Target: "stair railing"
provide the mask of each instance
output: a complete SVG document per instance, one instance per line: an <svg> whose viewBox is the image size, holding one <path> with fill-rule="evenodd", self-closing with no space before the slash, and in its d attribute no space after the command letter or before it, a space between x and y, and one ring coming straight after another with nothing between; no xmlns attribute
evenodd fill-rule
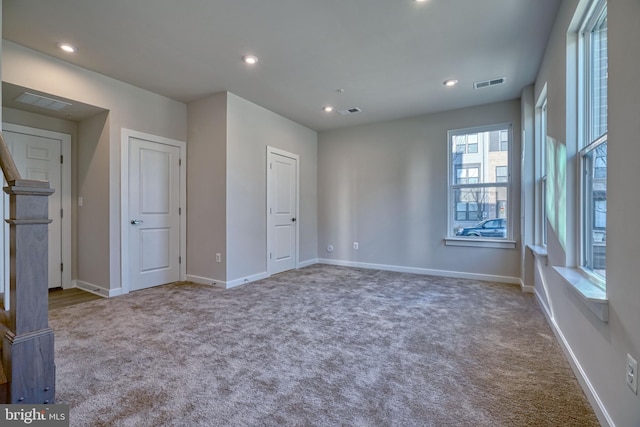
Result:
<svg viewBox="0 0 640 427"><path fill-rule="evenodd" d="M22 179L6 143L0 133L0 163L7 185L4 190L9 196L9 216L6 220L10 229L10 263L9 308L3 317L5 329L2 339L2 366L7 381L5 403L32 404L55 404L54 334L48 323L48 225L51 221L48 217L48 197L54 192L47 181L26 180Z"/></svg>

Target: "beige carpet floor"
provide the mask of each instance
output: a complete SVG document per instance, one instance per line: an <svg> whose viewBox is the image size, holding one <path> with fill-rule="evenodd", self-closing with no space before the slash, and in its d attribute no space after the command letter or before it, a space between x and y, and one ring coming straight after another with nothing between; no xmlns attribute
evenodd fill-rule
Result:
<svg viewBox="0 0 640 427"><path fill-rule="evenodd" d="M510 285L320 265L316 265L229 290L188 283L166 285L107 300L93 301L50 311L50 324L56 333L57 402L70 404L71 426L583 426L599 425L534 297Z"/></svg>

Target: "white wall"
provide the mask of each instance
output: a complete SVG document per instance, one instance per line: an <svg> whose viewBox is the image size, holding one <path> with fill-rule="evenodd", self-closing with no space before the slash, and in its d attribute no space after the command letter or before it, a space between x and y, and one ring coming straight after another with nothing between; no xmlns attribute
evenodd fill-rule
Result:
<svg viewBox="0 0 640 427"><path fill-rule="evenodd" d="M299 155L300 162L299 213L299 258L301 262L316 260L317 254L317 133L292 121L228 92L227 99L227 256L227 282L266 273L267 269L266 214L266 166L267 146L272 146Z"/></svg>
<svg viewBox="0 0 640 427"><path fill-rule="evenodd" d="M447 159L448 147L447 134L449 130L504 123L513 123L512 172L511 215L514 239L520 236L519 218L520 214L520 101L505 102L435 114L323 132L319 136L318 160L319 180L319 257L334 262L363 263L477 275L499 276L507 281L518 281L520 276L520 250L445 246L443 240L447 235ZM335 249L331 254L325 249L332 244ZM354 241L359 242L359 250L352 249Z"/></svg>
<svg viewBox="0 0 640 427"><path fill-rule="evenodd" d="M576 161L575 78L575 37L570 30L575 9L584 7L584 3L576 0L563 0L535 86L536 100L546 82L548 91L548 135L567 147L567 179L553 184L566 188L567 199L553 201L559 213L566 211L567 233L559 232L552 227L548 228L548 267L541 266L546 286L539 280L535 290L548 300L551 311L551 323L564 344L576 371L602 422L622 427L640 425L640 398L625 385L625 360L628 352L640 361L640 265L637 260L640 249L640 231L636 214L640 209L638 193L637 163L640 156L640 122L637 108L640 91L637 71L640 65L640 27L636 24L640 13L640 3L636 0L617 0L608 2L609 104L607 240L607 295L609 302L609 320L606 324L597 318L553 270L552 266L575 266L577 258L576 235L577 216L575 206Z"/></svg>
<svg viewBox="0 0 640 427"><path fill-rule="evenodd" d="M93 156L79 154L79 162L91 161L85 176L79 176L78 188L80 196L84 196L86 211L92 209L92 216L83 215L83 208L78 209L78 239L79 251L83 252L85 246L95 249L93 255L103 263L106 258L110 261L105 271L83 270L84 263L79 259L78 278L105 289L115 289L120 287L120 143L121 127L184 141L187 136L187 110L186 105L34 51L10 42L3 40L2 51L2 76L4 81L35 90L102 108L109 111L107 126L100 134L100 141L90 141ZM82 124L80 130L79 151L84 145ZM83 194L83 188L91 189L92 194ZM90 133L96 135L94 123ZM100 189L101 193L93 193L93 189ZM79 163L78 170L82 171L83 165Z"/></svg>

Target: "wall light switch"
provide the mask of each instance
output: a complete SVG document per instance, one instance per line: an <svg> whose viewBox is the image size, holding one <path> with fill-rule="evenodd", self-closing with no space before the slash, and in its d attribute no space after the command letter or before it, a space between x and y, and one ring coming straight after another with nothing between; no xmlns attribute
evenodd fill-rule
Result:
<svg viewBox="0 0 640 427"><path fill-rule="evenodd" d="M219 263L221 262L221 253L216 253L216 262Z"/></svg>
<svg viewBox="0 0 640 427"><path fill-rule="evenodd" d="M83 206L83 197L78 197L78 205L79 207Z"/></svg>

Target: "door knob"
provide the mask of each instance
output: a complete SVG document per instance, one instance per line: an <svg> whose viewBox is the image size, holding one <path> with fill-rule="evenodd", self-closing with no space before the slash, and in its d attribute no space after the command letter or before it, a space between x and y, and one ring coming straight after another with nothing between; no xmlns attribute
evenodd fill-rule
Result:
<svg viewBox="0 0 640 427"><path fill-rule="evenodd" d="M143 222L143 220L134 219L129 222L133 225L135 225L139 224Z"/></svg>
<svg viewBox="0 0 640 427"><path fill-rule="evenodd" d="M291 219L292 222L295 222L296 220L295 216L294 218Z"/></svg>

